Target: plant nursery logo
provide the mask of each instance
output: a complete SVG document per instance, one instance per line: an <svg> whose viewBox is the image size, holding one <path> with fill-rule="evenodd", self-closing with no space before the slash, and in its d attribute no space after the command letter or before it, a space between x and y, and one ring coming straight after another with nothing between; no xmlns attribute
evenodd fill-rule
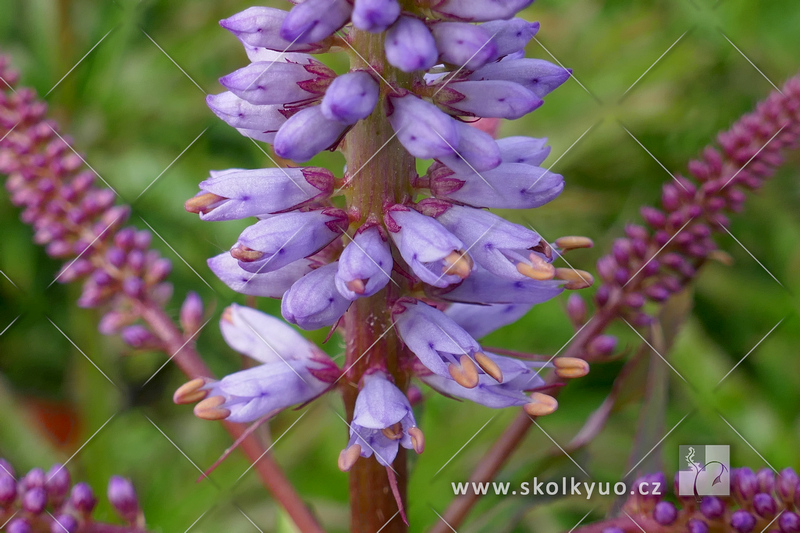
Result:
<svg viewBox="0 0 800 533"><path fill-rule="evenodd" d="M721 496L728 496L730 492L730 454L728 445L682 445L678 447L680 453L679 462L680 466L678 484L679 496L704 496L708 495Z"/></svg>

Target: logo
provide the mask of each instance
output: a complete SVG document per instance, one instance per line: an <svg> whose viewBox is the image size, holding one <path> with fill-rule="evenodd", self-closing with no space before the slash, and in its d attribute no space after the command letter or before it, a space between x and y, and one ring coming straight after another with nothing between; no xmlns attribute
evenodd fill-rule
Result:
<svg viewBox="0 0 800 533"><path fill-rule="evenodd" d="M720 496L728 496L730 492L730 468L729 445L680 445L678 490L680 496L693 496L697 497L709 495Z"/></svg>

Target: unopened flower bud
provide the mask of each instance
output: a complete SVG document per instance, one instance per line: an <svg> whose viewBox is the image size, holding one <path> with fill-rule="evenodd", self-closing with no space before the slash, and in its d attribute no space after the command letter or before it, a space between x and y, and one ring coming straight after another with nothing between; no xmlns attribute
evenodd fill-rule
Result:
<svg viewBox="0 0 800 533"><path fill-rule="evenodd" d="M130 480L117 476L112 476L109 482L108 489L108 498L110 503L123 519L130 523L135 523L140 510L137 496L134 487Z"/></svg>

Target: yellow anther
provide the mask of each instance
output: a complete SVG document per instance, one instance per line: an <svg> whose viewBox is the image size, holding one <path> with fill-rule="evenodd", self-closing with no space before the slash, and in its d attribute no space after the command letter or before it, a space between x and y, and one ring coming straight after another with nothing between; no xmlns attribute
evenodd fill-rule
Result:
<svg viewBox="0 0 800 533"><path fill-rule="evenodd" d="M460 365L450 363L448 367L449 372L454 381L465 388L473 388L477 386L479 380L477 368L472 360L466 355L462 355L460 359Z"/></svg>
<svg viewBox="0 0 800 533"><path fill-rule="evenodd" d="M174 403L179 405L193 403L203 400L208 396L208 390L202 390L202 388L208 381L204 378L196 378L179 387L175 392L173 396Z"/></svg>
<svg viewBox="0 0 800 533"><path fill-rule="evenodd" d="M553 413L558 407L558 402L554 397L538 392L531 393L531 402L523 406L524 411L531 416L544 416Z"/></svg>
<svg viewBox="0 0 800 533"><path fill-rule="evenodd" d="M553 362L556 369L555 372L557 376L566 379L580 378L588 374L590 368L588 363L584 359L569 357L557 357Z"/></svg>
<svg viewBox="0 0 800 533"><path fill-rule="evenodd" d="M454 251L444 258L443 274L455 275L463 279L469 276L474 266L472 258L465 252L458 251Z"/></svg>
<svg viewBox="0 0 800 533"><path fill-rule="evenodd" d="M221 420L227 418L232 413L228 409L221 407L225 402L225 398L221 396L213 396L203 400L196 405L194 409L194 414L199 418L206 420Z"/></svg>
<svg viewBox="0 0 800 533"><path fill-rule="evenodd" d="M555 244L564 251L582 248L593 248L593 242L590 238L581 236L567 236L556 239Z"/></svg>
<svg viewBox="0 0 800 533"><path fill-rule="evenodd" d="M503 383L503 375L501 370L497 364L492 359L481 352L475 352L474 356L475 360L483 371L499 383Z"/></svg>
<svg viewBox="0 0 800 533"><path fill-rule="evenodd" d="M553 266L540 256L532 252L529 257L531 263L518 263L517 268L518 272L529 278L542 281L546 280L550 280L554 277L556 270Z"/></svg>
<svg viewBox="0 0 800 533"><path fill-rule="evenodd" d="M204 214L214 209L212 206L225 198L212 193L202 193L187 200L184 205L186 211L192 213L200 213Z"/></svg>
<svg viewBox="0 0 800 533"><path fill-rule="evenodd" d="M579 270L568 268L558 268L555 272L555 278L561 280L567 281L565 288L569 290L577 290L589 287L594 283L594 279L591 274L583 270Z"/></svg>

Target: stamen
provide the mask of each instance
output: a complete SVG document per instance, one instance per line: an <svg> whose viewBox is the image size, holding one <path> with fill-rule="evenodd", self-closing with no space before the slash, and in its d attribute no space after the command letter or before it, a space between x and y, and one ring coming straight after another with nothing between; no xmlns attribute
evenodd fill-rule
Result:
<svg viewBox="0 0 800 533"><path fill-rule="evenodd" d="M565 379L571 379L583 377L589 373L589 365L584 359L569 357L557 357L553 362L556 369L555 373L558 376Z"/></svg>
<svg viewBox="0 0 800 533"><path fill-rule="evenodd" d="M497 364L490 358L481 352L475 352L474 356L476 361L480 367L486 374L490 376L499 383L503 383L503 375L501 370Z"/></svg>
<svg viewBox="0 0 800 533"><path fill-rule="evenodd" d="M353 292L360 295L364 294L365 290L365 284L363 280L359 279L355 279L346 283L347 288Z"/></svg>
<svg viewBox="0 0 800 533"><path fill-rule="evenodd" d="M186 200L184 207L187 212L198 214L200 213L205 214L213 209L213 205L227 198L211 193L203 193Z"/></svg>
<svg viewBox="0 0 800 533"><path fill-rule="evenodd" d="M265 254L259 251L251 249L245 246L238 245L233 248L230 251L231 256L240 261L247 262L251 262L256 261L262 258Z"/></svg>
<svg viewBox="0 0 800 533"><path fill-rule="evenodd" d="M556 270L552 265L535 253L531 253L529 257L532 264L523 263L521 262L516 265L518 272L531 279L544 281L553 279Z"/></svg>
<svg viewBox="0 0 800 533"><path fill-rule="evenodd" d="M594 279L592 275L586 271L567 268L557 268L555 271L555 278L569 282L565 286L566 289L571 290L579 290L589 287L594 283Z"/></svg>
<svg viewBox="0 0 800 533"><path fill-rule="evenodd" d="M230 410L221 407L225 402L225 398L222 396L213 396L203 400L196 405L194 409L194 414L199 418L206 420L221 420L226 418L232 414Z"/></svg>
<svg viewBox="0 0 800 533"><path fill-rule="evenodd" d="M173 396L174 403L180 405L198 402L205 399L208 394L208 390L202 390L202 388L208 382L206 378L196 378L179 387L175 392Z"/></svg>
<svg viewBox="0 0 800 533"><path fill-rule="evenodd" d="M593 242L590 238L581 236L565 236L555 240L555 244L560 248L565 251L582 248L593 248Z"/></svg>
<svg viewBox="0 0 800 533"><path fill-rule="evenodd" d="M467 278L471 272L474 266L472 258L466 252L454 251L444 258L445 265L443 269L443 274L455 275L463 279Z"/></svg>
<svg viewBox="0 0 800 533"><path fill-rule="evenodd" d="M460 361L460 365L450 363L448 367L449 372L454 381L465 388L473 388L477 386L479 380L478 377L478 372L474 362L466 354L461 356Z"/></svg>
<svg viewBox="0 0 800 533"><path fill-rule="evenodd" d="M417 427L413 427L408 430L409 435L411 438L413 448L416 453L419 454L423 453L425 445L425 440L423 432Z"/></svg>
<svg viewBox="0 0 800 533"><path fill-rule="evenodd" d="M361 446L358 444L354 444L341 451L338 460L338 467L341 471L346 472L350 470L361 455Z"/></svg>
<svg viewBox="0 0 800 533"><path fill-rule="evenodd" d="M230 323L233 323L233 311L232 307L228 307L223 310L221 317L221 320L224 320Z"/></svg>
<svg viewBox="0 0 800 533"><path fill-rule="evenodd" d="M544 416L553 413L558 407L558 402L554 397L538 392L531 393L531 402L523 406L524 411L531 416Z"/></svg>
<svg viewBox="0 0 800 533"><path fill-rule="evenodd" d="M398 440L402 438L402 425L398 422L391 426L382 429L382 434L391 440Z"/></svg>

